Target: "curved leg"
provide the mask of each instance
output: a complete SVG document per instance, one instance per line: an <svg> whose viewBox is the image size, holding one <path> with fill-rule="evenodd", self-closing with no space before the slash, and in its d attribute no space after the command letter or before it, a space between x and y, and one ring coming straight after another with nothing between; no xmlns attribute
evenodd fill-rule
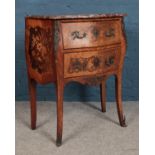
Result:
<svg viewBox="0 0 155 155"><path fill-rule="evenodd" d="M60 84L57 84L57 136L56 145L59 146L61 145L62 141L63 124L63 96L64 86L61 82Z"/></svg>
<svg viewBox="0 0 155 155"><path fill-rule="evenodd" d="M31 116L31 128L32 130L36 129L36 121L37 117L36 106L36 82L32 79L29 78L29 87L30 101Z"/></svg>
<svg viewBox="0 0 155 155"><path fill-rule="evenodd" d="M122 127L126 127L127 126L125 120L125 115L124 117L123 112L122 97L122 79L121 74L119 74L115 76L115 87L116 91L115 89L116 93L115 91L116 95L116 100L118 115L120 124Z"/></svg>
<svg viewBox="0 0 155 155"><path fill-rule="evenodd" d="M101 104L101 108L102 112L106 112L106 80L103 80L101 84L100 85L100 92Z"/></svg>

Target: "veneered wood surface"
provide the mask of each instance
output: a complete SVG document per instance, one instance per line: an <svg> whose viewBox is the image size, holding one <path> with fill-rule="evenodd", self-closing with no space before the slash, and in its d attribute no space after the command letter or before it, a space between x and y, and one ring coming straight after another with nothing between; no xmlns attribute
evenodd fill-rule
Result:
<svg viewBox="0 0 155 155"><path fill-rule="evenodd" d="M47 20L31 19L27 19L26 22L26 40L25 38L26 46L26 56L27 60L28 70L30 77L34 79L38 82L41 83L45 83L55 81L55 73L54 62L53 43L53 23L51 20Z"/></svg>
<svg viewBox="0 0 155 155"><path fill-rule="evenodd" d="M103 73L107 71L115 70L117 67L119 60L120 52L120 48L118 47L116 48L115 48L90 52L83 52L73 53L65 53L64 56L64 76L65 78L72 77L82 76L89 75L94 75ZM110 59L113 59L112 62L113 60L112 64L109 64Z"/></svg>
<svg viewBox="0 0 155 155"><path fill-rule="evenodd" d="M100 20L96 21L78 22L72 22L62 23L61 28L62 26L63 43L64 49L80 48L89 47L96 47L108 45L121 42L120 41L121 30L120 27L121 23L120 20Z"/></svg>

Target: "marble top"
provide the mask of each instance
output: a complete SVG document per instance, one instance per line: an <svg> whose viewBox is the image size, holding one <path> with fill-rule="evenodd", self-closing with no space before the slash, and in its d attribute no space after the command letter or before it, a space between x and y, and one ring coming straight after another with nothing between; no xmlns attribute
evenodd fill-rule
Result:
<svg viewBox="0 0 155 155"><path fill-rule="evenodd" d="M121 13L112 13L110 14L93 14L83 15L85 14L81 15L82 14L76 15L44 15L46 16L42 15L44 16L40 15L29 15L25 17L27 18L32 18L47 19L71 19L78 18L82 19L89 18L95 18L110 17L120 17L127 16L127 14Z"/></svg>

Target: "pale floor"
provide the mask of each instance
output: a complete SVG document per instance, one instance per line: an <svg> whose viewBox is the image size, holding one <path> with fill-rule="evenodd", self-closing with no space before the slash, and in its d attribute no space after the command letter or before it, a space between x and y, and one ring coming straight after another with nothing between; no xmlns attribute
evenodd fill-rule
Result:
<svg viewBox="0 0 155 155"><path fill-rule="evenodd" d="M138 147L139 140L139 106L138 102L124 102L124 110L126 117L127 127L123 128L119 126L118 121L117 113L115 103L107 103L107 112L103 114L100 110L100 102L64 102L64 123L63 138L63 142L61 147L57 147L55 144L56 134L56 102L38 102L38 111L37 130L31 130L30 127L29 106L28 102L16 102L16 155L139 155L139 145Z"/></svg>

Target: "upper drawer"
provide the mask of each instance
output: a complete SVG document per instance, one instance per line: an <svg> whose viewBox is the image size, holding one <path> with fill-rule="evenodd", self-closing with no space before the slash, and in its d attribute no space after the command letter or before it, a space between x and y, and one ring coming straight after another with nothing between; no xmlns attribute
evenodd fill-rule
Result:
<svg viewBox="0 0 155 155"><path fill-rule="evenodd" d="M80 48L89 47L93 47L102 46L110 44L112 44L120 42L120 33L121 28L120 21L118 20L100 20L102 21L78 22L62 23L62 29L63 41L64 49Z"/></svg>

